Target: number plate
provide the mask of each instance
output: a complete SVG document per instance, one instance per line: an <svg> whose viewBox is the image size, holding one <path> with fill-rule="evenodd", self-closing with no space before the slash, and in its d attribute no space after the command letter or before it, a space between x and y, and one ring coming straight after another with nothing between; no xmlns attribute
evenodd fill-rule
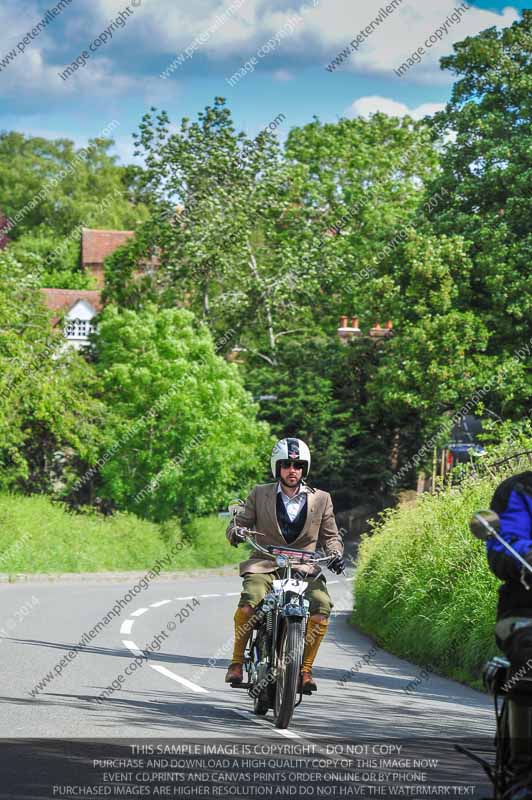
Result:
<svg viewBox="0 0 532 800"><path fill-rule="evenodd" d="M300 595L304 593L308 586L307 582L301 580L289 579L284 579L280 580L273 580L273 587L276 592L282 591L288 591L296 593Z"/></svg>

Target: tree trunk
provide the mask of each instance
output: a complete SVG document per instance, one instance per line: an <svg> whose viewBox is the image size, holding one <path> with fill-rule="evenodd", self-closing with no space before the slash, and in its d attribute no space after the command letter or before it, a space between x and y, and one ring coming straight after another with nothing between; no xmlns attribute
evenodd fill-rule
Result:
<svg viewBox="0 0 532 800"><path fill-rule="evenodd" d="M392 446L390 456L390 463L391 469L393 473L397 472L398 468L399 453L400 443L400 428L394 428L393 432L392 441Z"/></svg>
<svg viewBox="0 0 532 800"><path fill-rule="evenodd" d="M209 296L208 291L208 284L205 282L203 290L203 313L205 318L208 318L210 314Z"/></svg>
<svg viewBox="0 0 532 800"><path fill-rule="evenodd" d="M271 354L271 360L274 366L276 363L276 344L270 300L266 295L264 301L268 332L268 336ZM257 266L255 257L248 242L249 256L250 256L249 261L251 271L260 288L260 277Z"/></svg>

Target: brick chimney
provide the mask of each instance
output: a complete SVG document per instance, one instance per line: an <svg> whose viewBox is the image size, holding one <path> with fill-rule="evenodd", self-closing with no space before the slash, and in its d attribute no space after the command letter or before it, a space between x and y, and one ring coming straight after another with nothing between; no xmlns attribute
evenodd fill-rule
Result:
<svg viewBox="0 0 532 800"><path fill-rule="evenodd" d="M369 335L374 338L379 338L387 335L387 330L383 329L380 324L380 323L377 322L373 328L369 331Z"/></svg>
<svg viewBox="0 0 532 800"><path fill-rule="evenodd" d="M362 335L358 326L358 318L354 317L351 320L351 326L348 325L348 317L346 315L340 317L340 326L337 331L339 337L342 342L346 343L354 337Z"/></svg>

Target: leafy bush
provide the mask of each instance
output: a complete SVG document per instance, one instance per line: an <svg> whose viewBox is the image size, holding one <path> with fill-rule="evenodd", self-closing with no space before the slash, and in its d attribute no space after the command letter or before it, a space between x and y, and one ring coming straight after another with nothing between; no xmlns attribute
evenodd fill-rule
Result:
<svg viewBox="0 0 532 800"><path fill-rule="evenodd" d="M2 494L0 498L0 573L79 572L149 570L158 559L164 559L176 542L182 542L184 546L176 552L164 570L176 570L218 566L238 562L244 558L243 549L236 550L229 545L224 536L226 521L214 516L192 521L194 536L184 535L176 519L165 522L164 527L127 513L118 513L108 518L90 512L77 514L69 512L62 505L53 503L45 496L25 496Z"/></svg>
<svg viewBox="0 0 532 800"><path fill-rule="evenodd" d="M476 479L469 477L458 487L450 487L439 494L421 496L414 506L387 510L371 535L363 537L355 583L355 607L352 619L364 631L376 637L383 646L399 655L433 668L456 679L479 686L479 674L484 662L496 652L493 632L496 612L498 582L488 568L484 544L473 537L467 523L474 512L488 507L495 487L504 478L526 467L514 468L501 473Z"/></svg>
<svg viewBox="0 0 532 800"><path fill-rule="evenodd" d="M96 341L97 359L96 369L104 387L102 397L108 409L112 409L105 431L106 452L114 454L101 469L103 485L99 493L118 507L159 522L177 516L183 520L210 513L225 505L239 491L249 488L262 476L273 443L266 423L256 421L257 406L244 388L237 368L217 355L214 343L206 328L197 324L192 313L184 308L159 310L152 304L143 309L119 311L111 305L103 312Z"/></svg>

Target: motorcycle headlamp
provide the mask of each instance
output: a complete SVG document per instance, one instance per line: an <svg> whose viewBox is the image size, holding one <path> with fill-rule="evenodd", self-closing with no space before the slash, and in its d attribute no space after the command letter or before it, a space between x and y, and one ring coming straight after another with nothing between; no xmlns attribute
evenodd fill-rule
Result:
<svg viewBox="0 0 532 800"><path fill-rule="evenodd" d="M276 557L276 563L278 567L283 568L287 566L288 562L288 557L284 555L281 554Z"/></svg>

